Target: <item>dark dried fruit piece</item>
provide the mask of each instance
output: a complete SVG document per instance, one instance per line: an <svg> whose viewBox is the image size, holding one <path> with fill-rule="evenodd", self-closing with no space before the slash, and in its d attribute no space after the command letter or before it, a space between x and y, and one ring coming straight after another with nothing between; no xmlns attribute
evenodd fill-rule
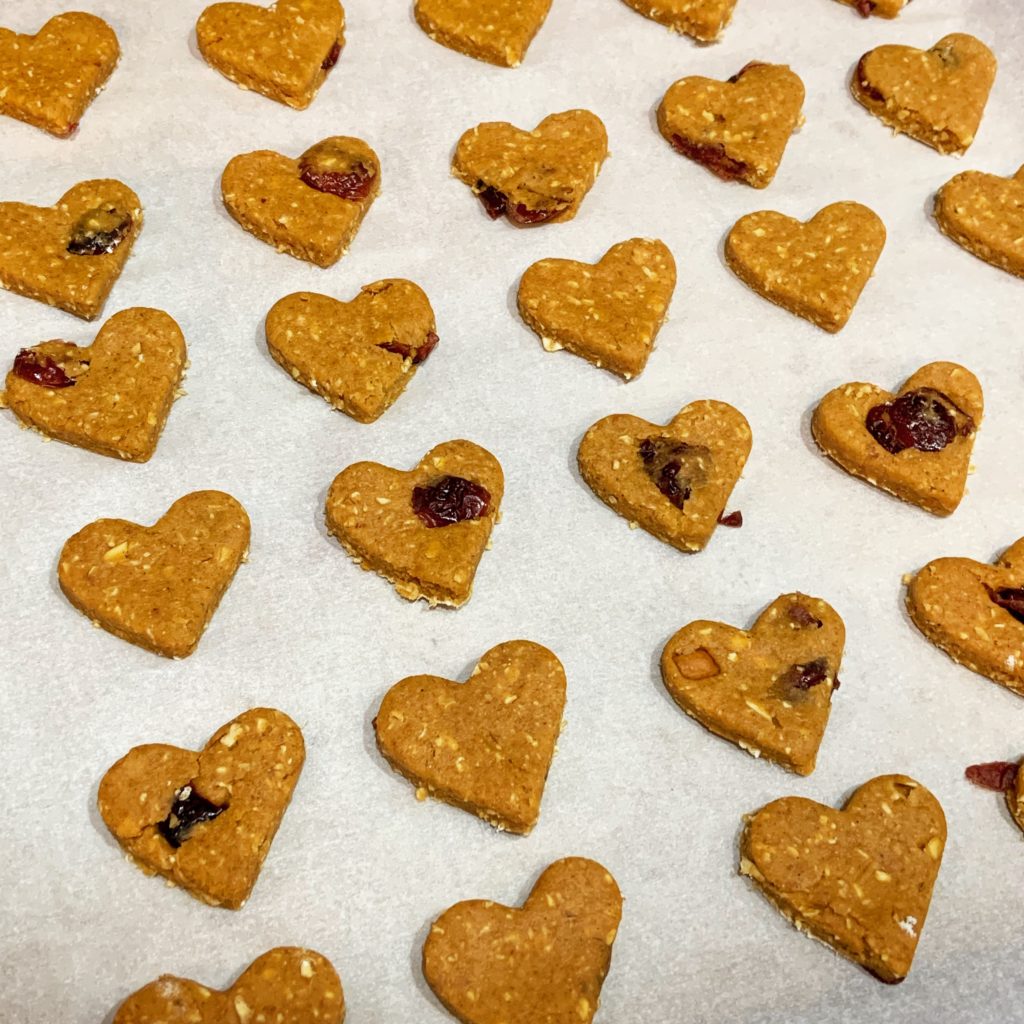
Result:
<svg viewBox="0 0 1024 1024"><path fill-rule="evenodd" d="M720 515L717 521L719 525L725 526L731 528L739 528L743 526L743 515L740 509L727 514L724 513Z"/></svg>
<svg viewBox="0 0 1024 1024"><path fill-rule="evenodd" d="M706 168L722 180L731 181L740 179L750 171L749 165L726 155L723 143L706 143L685 139L676 133L672 137L673 148L682 155Z"/></svg>
<svg viewBox="0 0 1024 1024"><path fill-rule="evenodd" d="M800 692L805 692L827 680L828 676L828 659L820 658L808 663L791 665L778 679L778 687L783 694L793 695Z"/></svg>
<svg viewBox="0 0 1024 1024"><path fill-rule="evenodd" d="M990 598L996 605L1005 610L1013 617L1024 624L1024 588L992 588L985 585Z"/></svg>
<svg viewBox="0 0 1024 1024"><path fill-rule="evenodd" d="M157 824L158 830L171 847L178 848L187 840L192 829L197 824L215 819L225 810L227 806L218 806L207 800L196 792L191 783L175 792L173 803L168 817Z"/></svg>
<svg viewBox="0 0 1024 1024"><path fill-rule="evenodd" d="M302 182L313 189L349 200L357 201L367 198L371 192L377 177L377 169L366 166L361 155L347 148L342 140L331 138L312 146L299 158L299 172Z"/></svg>
<svg viewBox="0 0 1024 1024"><path fill-rule="evenodd" d="M1019 770L1019 764L1014 762L997 761L972 765L966 768L965 777L971 782L979 787L999 792L1007 792L1015 786Z"/></svg>
<svg viewBox="0 0 1024 1024"><path fill-rule="evenodd" d="M15 357L13 371L17 377L41 386L56 389L64 388L75 385L76 381L65 373L64 369L53 360L30 349L21 349Z"/></svg>
<svg viewBox="0 0 1024 1024"><path fill-rule="evenodd" d="M427 334L424 342L418 347L414 349L410 346L396 340L379 344L378 347L386 351L400 355L403 359L408 359L411 355L413 365L419 365L427 359L436 347L439 341L438 335L432 331Z"/></svg>
<svg viewBox="0 0 1024 1024"><path fill-rule="evenodd" d="M814 616L806 607L798 603L794 603L789 606L788 613L791 620L797 625L801 627L808 627L813 626L817 628L823 628L823 621Z"/></svg>
<svg viewBox="0 0 1024 1024"><path fill-rule="evenodd" d="M436 528L481 518L488 513L491 499L490 493L482 486L464 478L448 475L430 485L415 487L412 494L412 509L427 527Z"/></svg>
<svg viewBox="0 0 1024 1024"><path fill-rule="evenodd" d="M957 407L948 396L932 388L919 388L903 394L891 401L872 407L867 414L866 423L867 430L880 445L894 455L911 448L924 452L940 451L954 441L957 436L969 436L974 430L974 420Z"/></svg>
<svg viewBox="0 0 1024 1024"><path fill-rule="evenodd" d="M130 232L132 225L132 217L112 204L104 204L83 214L75 224L66 248L69 253L80 256L93 256L112 253Z"/></svg>
<svg viewBox="0 0 1024 1024"><path fill-rule="evenodd" d="M342 48L340 41L335 41L321 65L321 69L325 71L329 71L335 67L338 62Z"/></svg>
<svg viewBox="0 0 1024 1024"><path fill-rule="evenodd" d="M520 226L532 226L549 221L564 211L568 204L556 200L552 207L539 209L531 209L523 204L517 204L508 208L507 215L509 221Z"/></svg>
<svg viewBox="0 0 1024 1024"><path fill-rule="evenodd" d="M869 17L874 10L876 5L875 0L856 0L855 7L858 12L865 18Z"/></svg>
<svg viewBox="0 0 1024 1024"><path fill-rule="evenodd" d="M482 182L478 182L475 192L490 219L496 220L505 215L508 208L506 195L493 187L487 186Z"/></svg>
<svg viewBox="0 0 1024 1024"><path fill-rule="evenodd" d="M489 218L495 221L505 215L510 222L520 226L530 226L546 222L564 211L569 204L554 199L551 207L532 209L523 204L510 204L507 195L494 187L478 181L474 192L482 204Z"/></svg>
<svg viewBox="0 0 1024 1024"><path fill-rule="evenodd" d="M639 453L645 469L658 488L677 508L682 509L686 501L691 497L693 488L706 483L712 459L710 449L701 445L692 445L667 437L649 437L640 442Z"/></svg>

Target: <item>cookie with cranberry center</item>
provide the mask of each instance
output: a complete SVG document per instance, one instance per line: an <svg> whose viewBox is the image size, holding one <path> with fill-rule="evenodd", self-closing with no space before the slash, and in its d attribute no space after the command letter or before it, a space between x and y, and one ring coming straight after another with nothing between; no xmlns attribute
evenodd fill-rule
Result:
<svg viewBox="0 0 1024 1024"><path fill-rule="evenodd" d="M543 24L551 5L551 0L416 0L415 15L417 23L432 40L448 48L485 62L499 66L513 68L520 65L532 40Z"/></svg>
<svg viewBox="0 0 1024 1024"><path fill-rule="evenodd" d="M756 188L766 188L774 179L790 136L800 124L805 92L803 81L787 66L755 62L748 64L725 82L696 75L680 79L668 89L658 109L658 123L661 134L682 155L702 166L723 180L743 182Z"/></svg>
<svg viewBox="0 0 1024 1024"><path fill-rule="evenodd" d="M624 0L628 5L642 15L661 24L680 34L685 34L700 42L708 43L717 41L731 19L737 0Z"/></svg>

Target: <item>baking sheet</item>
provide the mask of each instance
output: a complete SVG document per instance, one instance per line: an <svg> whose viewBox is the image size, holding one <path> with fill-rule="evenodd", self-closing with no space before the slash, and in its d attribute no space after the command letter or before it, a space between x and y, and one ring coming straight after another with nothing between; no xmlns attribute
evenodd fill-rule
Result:
<svg viewBox="0 0 1024 1024"><path fill-rule="evenodd" d="M79 179L116 175L141 194L147 224L105 313L140 304L164 308L179 320L191 348L188 380L151 464L129 466L41 438L0 414L4 506L0 568L0 739L5 758L0 874L0 1022L103 1022L125 996L164 971L222 986L274 944L308 944L330 957L342 975L351 1022L448 1021L419 974L420 948L431 918L463 897L519 902L545 864L566 854L596 857L614 873L627 900L599 1022L1022 1021L1019 940L1024 898L1024 844L998 799L963 782L965 764L1024 754L1022 700L949 661L915 632L902 608L901 575L942 554L990 558L1021 535L1022 282L986 266L943 238L927 216L933 191L961 168L1011 174L1024 159L1024 18L1015 0L916 0L897 21L863 20L831 0L742 0L721 45L698 48L611 0L558 0L521 70L495 69L434 45L415 27L407 0L347 0L348 45L312 108L300 114L232 86L198 58L191 30L204 2L89 1L120 35L124 59L70 143L6 119L1 123L3 197L48 205ZM906 772L936 792L948 815L950 842L910 980L890 989L796 932L735 873L740 815L786 793L837 803L870 776ZM134 744L159 741L199 747L222 722L259 703L283 708L305 729L308 763L250 903L239 914L211 909L126 865L94 810L103 771ZM491 645L522 636L552 647L569 673L567 720L535 833L514 839L440 803L420 803L375 753L370 722L382 694L403 675L426 672L461 678ZM669 635L695 617L748 625L767 602L793 588L829 599L849 629L842 683L814 776L800 780L705 733L675 707L660 684L657 656ZM54 569L62 541L87 522L106 515L150 523L179 495L205 486L226 489L244 503L253 521L252 550L194 657L170 663L94 629L58 593ZM341 468L364 457L408 469L432 444L459 436L479 442L499 456L508 478L503 520L479 569L474 599L457 613L410 605L347 559L321 524L326 487ZM744 510L744 528L719 531L704 554L686 558L615 516L578 479L574 448L590 423L617 410L663 422L689 401L708 396L734 403L752 422L754 451L729 507ZM940 521L849 478L820 457L808 435L808 411L830 387L857 378L891 386L931 359L962 360L983 380L987 408L967 497L954 517ZM290 381L265 352L262 318L278 297L306 288L350 299L364 282L406 275L428 291L443 342L397 403L375 426L352 422ZM547 354L514 313L520 272L546 255L595 261L611 244L640 234L666 239L681 270L671 317L644 374L628 386L565 353ZM233 154L266 147L295 155L326 135L363 136L381 155L384 189L346 259L326 272L278 254L237 228L219 203L218 175ZM755 297L721 263L721 239L740 214L769 207L803 218L842 198L866 202L885 219L890 240L849 326L835 338ZM490 222L447 166L461 131L488 118L531 127L546 114L581 105L605 120L613 153L575 222L528 232ZM726 78L752 58L791 63L807 84L806 120L767 193L723 184L673 153L655 131L653 112L667 85L688 72ZM892 136L847 95L846 78L860 54L883 41L922 45L965 29L994 45L1001 67L976 144L962 161ZM0 363L43 338L89 342L96 327L5 292L0 295ZM33 32L46 16L37 0L5 0L3 24Z"/></svg>

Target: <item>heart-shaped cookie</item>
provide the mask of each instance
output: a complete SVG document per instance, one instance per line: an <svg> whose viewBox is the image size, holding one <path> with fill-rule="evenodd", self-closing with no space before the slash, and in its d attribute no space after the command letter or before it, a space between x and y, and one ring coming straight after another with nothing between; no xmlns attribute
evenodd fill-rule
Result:
<svg viewBox="0 0 1024 1024"><path fill-rule="evenodd" d="M181 381L186 359L186 343L177 322L162 310L132 307L113 316L106 322L91 345L82 347L60 340L48 341L20 351L6 379L5 402L22 422L48 436L108 456L143 463L152 456Z"/></svg>
<svg viewBox="0 0 1024 1024"><path fill-rule="evenodd" d="M936 195L934 211L936 221L943 233L969 252L992 265L1024 278L1024 165L1010 178L975 171L962 172L943 185Z"/></svg>
<svg viewBox="0 0 1024 1024"><path fill-rule="evenodd" d="M762 756L804 776L812 772L829 716L832 695L837 686L846 633L842 619L825 601L798 593L780 596L762 612L750 632L715 621L698 620L683 627L666 643L661 656L662 680L675 702L698 723L757 757Z"/></svg>
<svg viewBox="0 0 1024 1024"><path fill-rule="evenodd" d="M628 380L642 373L666 315L676 284L676 265L670 249L661 241L637 238L612 246L596 265L563 259L545 259L531 265L522 276L518 292L518 309L526 324L539 335L546 351L565 349Z"/></svg>
<svg viewBox="0 0 1024 1024"><path fill-rule="evenodd" d="M944 154L965 152L974 141L996 73L996 60L990 49L974 36L955 32L939 40L931 49L922 50L902 45L883 45L862 55L851 80L851 92L863 106L897 134L904 133Z"/></svg>
<svg viewBox="0 0 1024 1024"><path fill-rule="evenodd" d="M811 423L812 434L820 449L846 471L899 498L940 516L951 514L958 506L964 493L976 431L981 422L984 408L981 386L971 371L952 362L934 362L921 367L894 394L872 384L857 382L842 385L828 393L815 409Z"/></svg>
<svg viewBox="0 0 1024 1024"><path fill-rule="evenodd" d="M182 658L192 653L249 547L250 523L244 508L231 496L217 491L198 491L179 498L151 528L118 519L101 519L83 528L64 544L58 563L58 580L66 598L97 625L129 642L166 657Z"/></svg>
<svg viewBox="0 0 1024 1024"><path fill-rule="evenodd" d="M236 2L217 3L203 10L196 25L197 44L204 58L212 67L244 89L251 90L296 109L307 108L339 58L344 42L344 12L340 0L279 0L268 7Z"/></svg>
<svg viewBox="0 0 1024 1024"><path fill-rule="evenodd" d="M888 984L902 981L909 972L928 911L946 840L945 816L938 800L923 786L902 774L874 778L857 789L840 811L799 796L777 799L748 817L742 836L740 869L796 928L822 941Z"/></svg>
<svg viewBox="0 0 1024 1024"><path fill-rule="evenodd" d="M607 133L600 119L588 110L571 110L547 116L533 131L523 131L506 122L486 122L464 133L457 146L452 167L453 174L470 187L491 219L506 217L513 224L523 227L574 219L584 198L592 186L608 153Z"/></svg>
<svg viewBox="0 0 1024 1024"><path fill-rule="evenodd" d="M273 306L266 319L266 339L271 355L294 379L325 399L332 406L359 421L372 422L391 406L438 343L434 314L427 296L415 283L400 279L387 279L363 287L356 298L347 303L316 293L302 292L288 295Z"/></svg>
<svg viewBox="0 0 1024 1024"><path fill-rule="evenodd" d="M877 215L867 207L855 202L838 202L825 207L806 223L773 211L759 211L740 218L729 232L724 249L727 266L748 286L768 300L834 334L845 326L878 260L886 240L885 226Z"/></svg>
<svg viewBox="0 0 1024 1024"><path fill-rule="evenodd" d="M38 207L16 202L0 202L0 285L13 292L59 308L87 320L96 319L121 272L144 221L139 197L121 181L104 179L81 182L65 193L54 207Z"/></svg>
<svg viewBox="0 0 1024 1024"><path fill-rule="evenodd" d="M440 1002L464 1024L590 1024L597 1010L601 988L610 967L612 948L621 918L622 898L615 880L607 870L592 860L573 857L554 862L541 874L522 908L511 908L486 900L465 901L452 906L434 922L423 948L424 976Z"/></svg>
<svg viewBox="0 0 1024 1024"><path fill-rule="evenodd" d="M661 134L678 152L704 167L723 180L738 180L757 188L764 188L773 180L790 137L800 122L805 93L803 82L788 66L751 62L725 82L698 76L681 78L668 89L658 109L658 123Z"/></svg>
<svg viewBox="0 0 1024 1024"><path fill-rule="evenodd" d="M120 51L117 35L107 23L95 15L70 11L50 18L35 35L19 34L0 26L0 114L15 118L59 137L67 137L75 131L87 107L103 87L119 61Z"/></svg>
<svg viewBox="0 0 1024 1024"><path fill-rule="evenodd" d="M248 899L292 795L305 759L304 740L298 727L284 712L256 707L221 727L200 752L162 744L148 744L133 748L106 772L99 786L98 807L105 824L130 857L146 874L159 874L211 905L239 910Z"/></svg>
<svg viewBox="0 0 1024 1024"><path fill-rule="evenodd" d="M731 19L737 0L624 0L629 6L644 16L662 24L678 33L687 35L701 42L716 42Z"/></svg>
<svg viewBox="0 0 1024 1024"><path fill-rule="evenodd" d="M838 0L842 3L855 9L862 17L866 18L874 15L889 19L895 18L910 0Z"/></svg>
<svg viewBox="0 0 1024 1024"><path fill-rule="evenodd" d="M503 643L484 654L467 682L461 684L438 676L422 675L404 678L386 693L373 723L378 747L390 766L418 787L417 793L432 796L471 812L499 829L522 834L530 833L539 816L542 795L561 726L566 687L565 671L557 657L546 647L524 640Z"/></svg>
<svg viewBox="0 0 1024 1024"><path fill-rule="evenodd" d="M1024 537L1016 542L992 565L960 557L939 558L928 563L909 582L906 598L907 608L914 623L928 639L957 662L1024 696Z"/></svg>
<svg viewBox="0 0 1024 1024"><path fill-rule="evenodd" d="M543 24L551 5L551 0L416 0L415 17L420 27L435 42L479 60L503 67L513 68L520 65L532 40Z"/></svg>
<svg viewBox="0 0 1024 1024"><path fill-rule="evenodd" d="M294 947L277 947L262 955L225 991L212 990L191 980L165 975L136 992L123 1002L114 1016L112 1024L243 1024L256 1024L263 1021L279 1024L341 1024L345 1018L344 995L339 977L328 959L315 951Z"/></svg>
<svg viewBox="0 0 1024 1024"><path fill-rule="evenodd" d="M263 150L236 156L227 165L220 180L224 205L241 227L262 241L297 258L325 267L335 264L346 252L380 190L380 164L374 151L363 141L349 137L330 137L311 147L296 160L272 151Z"/></svg>
<svg viewBox="0 0 1024 1024"><path fill-rule="evenodd" d="M601 500L623 517L683 552L701 551L708 543L749 455L752 440L749 424L740 412L728 404L707 399L687 405L664 427L625 413L608 416L589 427L578 448L578 466L583 479Z"/></svg>
<svg viewBox="0 0 1024 1024"><path fill-rule="evenodd" d="M326 526L363 569L375 571L394 584L397 592L405 599L459 607L470 598L475 573L499 513L505 483L501 467L494 455L470 441L457 440L443 443L430 450L412 471L402 471L370 462L360 462L346 468L333 481L326 500Z"/></svg>

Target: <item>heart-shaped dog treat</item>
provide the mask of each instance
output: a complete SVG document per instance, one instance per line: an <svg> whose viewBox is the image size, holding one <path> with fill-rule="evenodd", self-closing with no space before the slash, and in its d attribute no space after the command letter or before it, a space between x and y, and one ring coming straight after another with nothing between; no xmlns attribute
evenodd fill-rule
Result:
<svg viewBox="0 0 1024 1024"><path fill-rule="evenodd" d="M103 179L81 182L65 193L54 207L38 207L16 202L0 202L0 285L9 290L66 311L87 320L96 319L121 272L144 221L139 197L121 181Z"/></svg>
<svg viewBox="0 0 1024 1024"><path fill-rule="evenodd" d="M87 107L103 87L117 64L120 54L117 36L107 23L95 15L70 11L50 18L35 35L18 34L0 26L0 114L12 117L60 137L67 137L75 131Z"/></svg>
<svg viewBox="0 0 1024 1024"><path fill-rule="evenodd" d="M847 471L902 499L938 515L948 515L956 509L963 497L975 436L983 414L983 394L978 380L968 369L950 362L929 363L914 373L895 395L871 383L848 383L829 392L815 409L811 423L812 434L821 450Z"/></svg>
<svg viewBox="0 0 1024 1024"><path fill-rule="evenodd" d="M904 133L944 154L965 152L974 141L996 73L996 59L989 48L973 36L956 33L944 37L928 51L902 45L884 45L862 55L851 81L852 94L862 105L896 133Z"/></svg>
<svg viewBox="0 0 1024 1024"><path fill-rule="evenodd" d="M392 767L418 787L417 794L433 796L479 816L499 829L524 834L530 832L538 819L542 795L562 722L566 687L565 673L559 659L548 649L527 640L506 642L488 651L480 660L469 680L463 685L441 677L425 675L404 678L386 693L374 722L378 748Z"/></svg>
<svg viewBox="0 0 1024 1024"><path fill-rule="evenodd" d="M790 137L799 124L805 93L803 82L788 66L751 62L725 82L698 76L683 78L673 84L666 93L658 110L658 123L661 134L678 152L706 168L723 180L738 180L757 188L764 188L773 180Z"/></svg>
<svg viewBox="0 0 1024 1024"><path fill-rule="evenodd" d="M554 862L541 874L522 908L511 908L486 900L465 901L452 906L434 922L423 948L423 971L428 984L448 1011L465 1024L590 1024L597 1010L601 988L610 967L612 948L621 918L622 898L615 880L607 870L592 860L572 857Z"/></svg>
<svg viewBox="0 0 1024 1024"><path fill-rule="evenodd" d="M955 176L940 189L936 195L934 211L936 221L943 233L969 252L992 265L1024 278L1024 165L1013 176L1008 178L976 171L963 172Z"/></svg>
<svg viewBox="0 0 1024 1024"><path fill-rule="evenodd" d="M327 958L312 950L293 947L277 947L262 955L225 991L212 990L191 980L165 975L129 996L115 1014L112 1024L239 1024L256 1024L264 1021L268 1024L342 1024L345 1018L344 997L340 980L333 966Z"/></svg>
<svg viewBox="0 0 1024 1024"><path fill-rule="evenodd" d="M518 289L518 308L526 324L539 335L546 351L565 349L628 380L642 373L666 315L676 284L676 265L670 250L662 241L637 238L612 246L596 265L561 259L544 259L527 268Z"/></svg>
<svg viewBox="0 0 1024 1024"><path fill-rule="evenodd" d="M349 137L332 137L315 144L296 160L272 151L263 150L237 156L227 164L221 179L222 199L229 213L245 230L280 251L325 268L337 262L347 250L380 190L380 166L376 153L363 141Z"/></svg>
<svg viewBox="0 0 1024 1024"><path fill-rule="evenodd" d="M939 558L927 564L910 580L906 598L907 608L915 624L927 638L957 662L1024 696L1024 537L1008 548L994 566L961 557Z"/></svg>
<svg viewBox="0 0 1024 1024"><path fill-rule="evenodd" d="M796 928L822 941L887 983L901 982L909 972L928 911L946 840L945 816L939 802L925 787L903 775L888 775L872 779L857 789L840 811L799 796L776 800L749 816L741 839L740 873L749 877Z"/></svg>
<svg viewBox="0 0 1024 1024"><path fill-rule="evenodd" d="M804 776L814 771L817 753L827 724L845 642L845 627L839 615L823 600L795 593L781 596L764 611L749 632L719 622L700 620L687 624L668 641L661 655L661 672L667 690L682 710L715 734L733 742L756 757L762 756Z"/></svg>
<svg viewBox="0 0 1024 1024"><path fill-rule="evenodd" d="M279 0L268 7L236 2L216 3L202 12L196 26L196 40L204 59L220 73L243 88L254 91L296 109L307 108L339 58L344 42L344 12L340 0Z"/></svg>
<svg viewBox="0 0 1024 1024"><path fill-rule="evenodd" d="M551 5L551 0L416 0L415 17L422 30L435 42L479 60L511 69L520 65L532 40L543 24Z"/></svg>
<svg viewBox="0 0 1024 1024"><path fill-rule="evenodd" d="M147 874L159 874L211 905L239 910L249 897L289 802L306 756L301 730L288 716L274 709L260 708L247 711L218 730L200 753L159 743L135 747L107 771L99 785L98 804L103 821L133 861Z"/></svg>
<svg viewBox="0 0 1024 1024"><path fill-rule="evenodd" d="M533 131L523 131L506 122L486 122L464 133L458 144L452 166L453 174L470 187L492 220L504 216L516 226L532 226L549 222L572 220L594 182L608 153L607 133L600 119L588 110L571 110L547 116Z"/></svg>
<svg viewBox="0 0 1024 1024"><path fill-rule="evenodd" d="M374 571L389 580L402 598L459 607L469 599L476 570L498 516L504 488L503 472L496 458L480 446L464 440L454 440L432 448L413 471L401 471L370 462L360 462L346 468L333 481L326 500L326 526L362 568Z"/></svg>
<svg viewBox="0 0 1024 1024"><path fill-rule="evenodd" d="M81 347L58 339L20 350L6 379L5 402L22 422L48 436L108 456L143 463L152 456L181 381L186 359L186 343L177 322L163 311L145 308L125 309L108 320L90 346Z"/></svg>
<svg viewBox="0 0 1024 1024"><path fill-rule="evenodd" d="M895 18L910 0L839 0L839 2L854 8L862 17L866 18L873 15L890 19Z"/></svg>
<svg viewBox="0 0 1024 1024"><path fill-rule="evenodd" d="M372 422L391 406L415 374L417 366L427 359L438 343L433 310L425 293L415 283L400 279L387 279L363 287L357 297L349 302L341 302L321 294L302 292L286 296L273 306L266 319L266 341L273 358L301 384L325 399L331 406L364 423Z"/></svg>
<svg viewBox="0 0 1024 1024"><path fill-rule="evenodd" d="M244 509L232 496L216 491L198 491L179 498L152 528L117 519L101 519L83 528L65 543L58 561L58 583L68 600L97 625L129 642L166 657L182 658L192 653L248 549L251 525Z"/></svg>
<svg viewBox="0 0 1024 1024"><path fill-rule="evenodd" d="M744 283L768 300L834 334L845 326L878 260L887 238L884 224L872 210L856 202L839 202L825 207L806 223L773 211L759 211L740 218L729 232L724 249L727 265Z"/></svg>
<svg viewBox="0 0 1024 1024"><path fill-rule="evenodd" d="M578 463L581 476L599 498L621 516L683 552L701 551L708 543L750 453L751 430L743 414L728 404L706 399L686 406L664 427L631 415L619 414L606 417L589 428L578 447Z"/></svg>
<svg viewBox="0 0 1024 1024"><path fill-rule="evenodd" d="M677 33L688 35L701 42L716 42L731 19L737 0L624 0L627 4L642 15L666 26Z"/></svg>

